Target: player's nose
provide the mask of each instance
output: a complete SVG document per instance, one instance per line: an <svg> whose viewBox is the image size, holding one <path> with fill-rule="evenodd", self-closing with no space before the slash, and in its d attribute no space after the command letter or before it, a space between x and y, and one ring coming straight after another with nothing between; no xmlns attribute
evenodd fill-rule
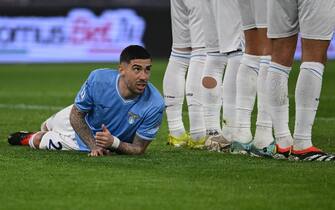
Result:
<svg viewBox="0 0 335 210"><path fill-rule="evenodd" d="M145 71L141 71L139 75L139 79L142 80L148 81L147 80L149 79L150 75L150 73L148 73Z"/></svg>

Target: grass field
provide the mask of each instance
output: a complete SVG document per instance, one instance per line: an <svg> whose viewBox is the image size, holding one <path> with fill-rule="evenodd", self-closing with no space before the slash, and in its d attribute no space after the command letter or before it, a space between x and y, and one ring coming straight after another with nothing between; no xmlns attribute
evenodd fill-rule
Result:
<svg viewBox="0 0 335 210"><path fill-rule="evenodd" d="M133 156L117 155L109 157L89 158L86 153L67 152L35 151L27 147L13 147L8 145L6 137L11 132L19 130L38 130L41 122L58 110L72 103L77 91L92 69L103 67L116 66L111 64L36 64L32 65L0 65L0 210L13 209L127 209L132 210L185 209L257 209L312 209L335 209L335 163L314 163L258 159L252 157L172 148L165 145L168 132L165 118L157 138L150 146L146 154L142 156ZM321 100L313 132L314 144L327 151L335 153L335 70L335 62L330 62L325 73ZM161 90L163 76L167 60L154 61L152 82ZM290 120L292 129L294 120L294 82L298 74L297 63L290 77Z"/></svg>

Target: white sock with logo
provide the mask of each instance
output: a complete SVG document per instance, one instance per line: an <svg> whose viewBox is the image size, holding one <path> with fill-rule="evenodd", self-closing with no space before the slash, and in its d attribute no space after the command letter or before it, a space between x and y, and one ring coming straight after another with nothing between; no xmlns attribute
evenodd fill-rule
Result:
<svg viewBox="0 0 335 210"><path fill-rule="evenodd" d="M316 62L303 62L300 67L300 71L299 76L297 82L295 93L296 111L295 128L294 133L294 145L293 143L294 150L302 150L312 146L312 129L314 122L315 116L318 108L320 93L321 93L322 79L324 69L324 65L320 63Z"/></svg>
<svg viewBox="0 0 335 210"><path fill-rule="evenodd" d="M220 120L221 102L221 92L222 80L225 67L227 63L227 55L218 52L216 53L207 53L206 62L205 62L203 79L205 77L210 77L216 81L208 87L204 87L204 79L202 80L203 92L204 90L203 96L204 118L207 132L212 131L216 131L221 132Z"/></svg>
<svg viewBox="0 0 335 210"><path fill-rule="evenodd" d="M204 67L206 56L204 49L200 49L196 50L193 50L191 55L190 64L186 80L186 98L188 106L189 118L190 131L190 135L193 140L198 140L206 136L206 131L204 119L204 114L202 98L203 88L201 83Z"/></svg>
<svg viewBox="0 0 335 210"><path fill-rule="evenodd" d="M223 81L222 105L223 109L223 114L222 133L223 135L227 140L232 141L233 135L235 131L236 127L236 81L237 75L242 57L242 55L240 54L235 54L229 56L227 65Z"/></svg>
<svg viewBox="0 0 335 210"><path fill-rule="evenodd" d="M268 105L268 109L272 119L276 141L280 148L286 148L292 146L293 140L289 128L288 124L289 120L289 110L288 87L288 80L289 74L291 70L291 67L284 66L274 62L271 62L268 70L268 74L266 84Z"/></svg>
<svg viewBox="0 0 335 210"><path fill-rule="evenodd" d="M185 78L186 74L189 64L190 56L190 52L186 52L175 50L172 50L168 65L164 76L163 83L163 91L166 108L167 119L170 135L175 136L173 137L178 137L184 134L185 130L184 125L182 119L182 107L184 99L185 87Z"/></svg>
<svg viewBox="0 0 335 210"><path fill-rule="evenodd" d="M258 107L256 127L255 136L253 141L253 145L260 149L266 147L271 144L274 140L272 132L272 122L271 117L267 109L266 90L266 80L268 72L268 68L271 60L271 56L261 56L260 61L260 66L259 73L257 79L257 107Z"/></svg>
<svg viewBox="0 0 335 210"><path fill-rule="evenodd" d="M237 130L234 137L234 141L237 141L241 143L247 143L252 141L252 136L250 127L251 125L251 115L254 105L256 96L257 86L257 79L259 68L259 62L260 56L256 56L247 54L244 54L242 58L240 67L237 74L236 87L237 94L236 97L236 122Z"/></svg>

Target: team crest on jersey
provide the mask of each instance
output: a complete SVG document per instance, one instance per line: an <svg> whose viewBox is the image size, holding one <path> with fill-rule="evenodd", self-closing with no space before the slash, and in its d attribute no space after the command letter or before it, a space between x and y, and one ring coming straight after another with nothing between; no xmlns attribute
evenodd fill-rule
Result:
<svg viewBox="0 0 335 210"><path fill-rule="evenodd" d="M131 112L128 112L128 120L129 124L133 124L139 117L140 116Z"/></svg>

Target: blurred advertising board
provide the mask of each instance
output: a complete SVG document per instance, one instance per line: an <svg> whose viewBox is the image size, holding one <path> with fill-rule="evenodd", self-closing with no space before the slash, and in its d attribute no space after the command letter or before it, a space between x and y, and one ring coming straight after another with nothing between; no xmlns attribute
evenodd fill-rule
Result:
<svg viewBox="0 0 335 210"><path fill-rule="evenodd" d="M100 16L96 16L93 12L87 9L72 9L66 17L0 17L0 63L32 63L36 62L40 63L47 62L110 62L119 60L119 55L123 48L131 44L144 45L143 41L143 37L145 29L145 20L137 14L134 10L128 9L105 10Z"/></svg>

